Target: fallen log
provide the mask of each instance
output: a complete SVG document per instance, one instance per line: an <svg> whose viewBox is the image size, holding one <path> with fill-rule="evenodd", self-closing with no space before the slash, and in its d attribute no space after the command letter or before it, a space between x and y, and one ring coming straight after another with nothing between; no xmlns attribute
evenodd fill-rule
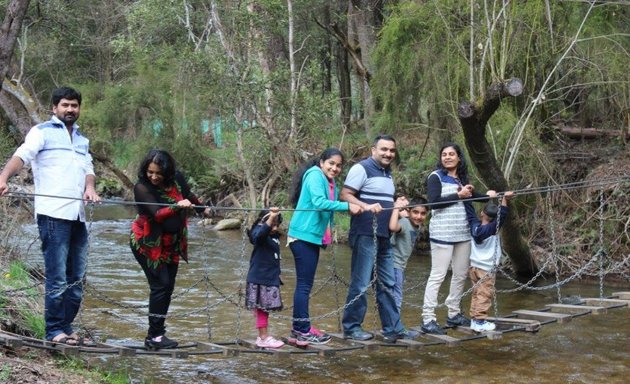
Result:
<svg viewBox="0 0 630 384"><path fill-rule="evenodd" d="M605 137L617 137L628 138L629 132L619 129L586 128L579 127L557 126L556 128L563 134L568 137L574 139L593 139Z"/></svg>

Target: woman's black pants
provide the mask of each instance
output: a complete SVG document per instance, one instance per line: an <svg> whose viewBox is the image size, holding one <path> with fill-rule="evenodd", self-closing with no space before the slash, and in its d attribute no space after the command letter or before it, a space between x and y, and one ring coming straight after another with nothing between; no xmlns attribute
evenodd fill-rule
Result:
<svg viewBox="0 0 630 384"><path fill-rule="evenodd" d="M176 277L178 269L178 264L170 263L162 263L156 268L152 268L147 265L147 260L145 256L132 249L133 254L143 270L148 281L150 289L149 304L149 328L147 336L151 338L157 337L165 334L165 317L169 308L172 294L174 290Z"/></svg>

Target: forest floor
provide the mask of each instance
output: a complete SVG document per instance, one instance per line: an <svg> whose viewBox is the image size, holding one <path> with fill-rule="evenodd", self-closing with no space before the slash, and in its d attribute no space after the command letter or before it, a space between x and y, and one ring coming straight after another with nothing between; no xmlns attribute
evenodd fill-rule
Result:
<svg viewBox="0 0 630 384"><path fill-rule="evenodd" d="M30 350L20 350L6 349L0 347L0 382L10 384L56 384L60 383L71 384L100 383L107 383L102 379L97 377L98 374L90 375L86 376L85 372L80 372L63 367L63 363L47 352L34 351ZM88 376L94 376L92 379Z"/></svg>

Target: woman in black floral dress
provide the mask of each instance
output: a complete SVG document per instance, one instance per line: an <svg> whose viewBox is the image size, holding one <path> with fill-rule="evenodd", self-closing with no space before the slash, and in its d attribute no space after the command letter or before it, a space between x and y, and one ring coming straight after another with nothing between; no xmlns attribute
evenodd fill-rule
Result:
<svg viewBox="0 0 630 384"><path fill-rule="evenodd" d="M165 321L174 288L180 258L187 261L187 217L194 205L198 206L203 205L191 191L182 174L176 171L176 165L173 158L167 151L152 149L145 157L139 169L137 182L134 188L134 196L137 203L138 214L132 224L130 243L131 250L146 275L150 287L149 306L149 329L144 345L150 349L175 348L178 342L165 337ZM196 207L198 213L211 214L210 208Z"/></svg>

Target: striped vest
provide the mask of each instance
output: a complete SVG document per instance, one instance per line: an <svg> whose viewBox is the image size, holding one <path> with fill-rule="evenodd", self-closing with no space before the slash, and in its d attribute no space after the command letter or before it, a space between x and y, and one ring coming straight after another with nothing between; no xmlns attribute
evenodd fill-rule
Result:
<svg viewBox="0 0 630 384"><path fill-rule="evenodd" d="M464 203L460 201L445 208L436 208L432 209L431 217L429 227L430 240L439 243L451 244L471 240L470 230L466 214ZM459 184L447 182L441 177L439 172L435 171L428 177L439 177L441 184L441 197L456 193L458 192Z"/></svg>

